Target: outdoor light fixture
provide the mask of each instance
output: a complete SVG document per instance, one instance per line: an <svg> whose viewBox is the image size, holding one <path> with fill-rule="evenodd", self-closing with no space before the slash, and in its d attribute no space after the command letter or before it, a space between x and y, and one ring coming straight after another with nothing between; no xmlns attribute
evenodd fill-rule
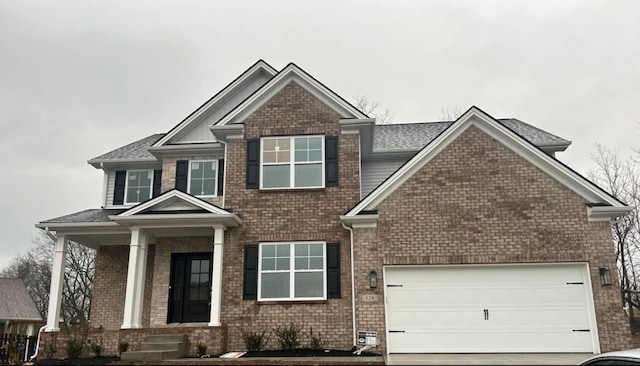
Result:
<svg viewBox="0 0 640 366"><path fill-rule="evenodd" d="M370 288L375 289L373 288L377 288L377 275L376 271L371 271L370 274Z"/></svg>
<svg viewBox="0 0 640 366"><path fill-rule="evenodd" d="M601 268L603 267L599 268L599 273L601 281L602 286L606 286L611 285L611 279L610 270L606 268Z"/></svg>

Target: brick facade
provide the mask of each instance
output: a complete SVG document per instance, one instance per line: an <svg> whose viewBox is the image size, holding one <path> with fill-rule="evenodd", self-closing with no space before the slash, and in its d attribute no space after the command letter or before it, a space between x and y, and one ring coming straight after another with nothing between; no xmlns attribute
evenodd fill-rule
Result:
<svg viewBox="0 0 640 366"><path fill-rule="evenodd" d="M586 262L590 264L592 286L601 348L603 352L630 347L630 329L621 307L618 286L600 286L598 267L616 268L609 222L587 222L585 200L477 128L471 127L382 202L378 207L379 220L376 228L355 229L355 267L357 328L375 331L381 336L381 351L386 350L383 289L372 290L365 286L370 271L375 269L381 278L384 265L477 264L569 262ZM367 293L375 296L365 299Z"/></svg>

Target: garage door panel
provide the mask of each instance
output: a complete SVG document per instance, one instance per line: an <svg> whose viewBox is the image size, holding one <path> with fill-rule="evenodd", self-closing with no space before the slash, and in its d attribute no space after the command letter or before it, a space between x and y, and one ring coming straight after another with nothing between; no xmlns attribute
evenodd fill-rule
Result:
<svg viewBox="0 0 640 366"><path fill-rule="evenodd" d="M593 336L589 330L592 316L587 307L587 293L583 282L587 277L586 266L582 264L551 264L543 265L385 267L385 283L395 285L385 288L387 325L390 332L388 336L389 351L393 353L412 352L439 353L474 352L593 352Z"/></svg>

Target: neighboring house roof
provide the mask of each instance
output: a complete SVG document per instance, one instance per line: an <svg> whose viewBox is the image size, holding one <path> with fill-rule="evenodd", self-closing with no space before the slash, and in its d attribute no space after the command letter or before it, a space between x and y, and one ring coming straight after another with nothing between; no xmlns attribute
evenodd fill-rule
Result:
<svg viewBox="0 0 640 366"><path fill-rule="evenodd" d="M375 125L374 140L373 151L379 151L412 150L417 150L421 149L438 136L443 131L454 123L454 121L440 121L438 122L425 122L401 124L395 124ZM569 146L571 142L530 125L517 119L509 118L496 120L532 143L538 146Z"/></svg>
<svg viewBox="0 0 640 366"><path fill-rule="evenodd" d="M363 213L375 211L377 206L414 174L424 166L471 126L478 128L509 148L582 197L589 203L600 203L587 208L587 214L590 220L608 220L612 217L628 212L630 208L605 191L564 164L546 153L519 134L515 132L477 107L473 106L432 140L406 163L345 214L342 218L346 220Z"/></svg>
<svg viewBox="0 0 640 366"><path fill-rule="evenodd" d="M39 313L33 300L29 294L23 280L18 278L0 278L0 302L0 320L13 320L36 321L42 321L42 317Z"/></svg>
<svg viewBox="0 0 640 366"><path fill-rule="evenodd" d="M47 220L40 222L40 224L59 223L87 223L106 222L110 222L109 215L116 215L122 213L125 209L88 209L83 211L78 212Z"/></svg>
<svg viewBox="0 0 640 366"><path fill-rule="evenodd" d="M88 163L93 165L105 162L112 162L116 160L146 160L153 161L158 160L148 151L148 147L152 146L156 141L166 134L160 133L151 135L104 154L89 160Z"/></svg>

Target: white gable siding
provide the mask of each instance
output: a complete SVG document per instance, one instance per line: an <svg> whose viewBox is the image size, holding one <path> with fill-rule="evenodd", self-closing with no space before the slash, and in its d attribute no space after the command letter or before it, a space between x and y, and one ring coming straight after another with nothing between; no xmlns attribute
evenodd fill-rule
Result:
<svg viewBox="0 0 640 366"><path fill-rule="evenodd" d="M106 202L105 208L109 208L113 207L113 200L115 181L115 171L108 171L105 173L109 176L107 177L106 196Z"/></svg>
<svg viewBox="0 0 640 366"><path fill-rule="evenodd" d="M364 197L376 188L381 183L405 163L411 157L407 156L395 156L397 157L384 158L380 158L373 160L363 161L362 165L361 186L361 197Z"/></svg>
<svg viewBox="0 0 640 366"><path fill-rule="evenodd" d="M237 93L228 95L224 99L219 101L212 106L209 111L198 117L198 121L194 121L193 127L172 138L169 143L211 142L216 140L209 130L209 126L215 123L221 118L234 108L250 95L267 82L272 77L263 73L261 73L241 84L237 89Z"/></svg>

